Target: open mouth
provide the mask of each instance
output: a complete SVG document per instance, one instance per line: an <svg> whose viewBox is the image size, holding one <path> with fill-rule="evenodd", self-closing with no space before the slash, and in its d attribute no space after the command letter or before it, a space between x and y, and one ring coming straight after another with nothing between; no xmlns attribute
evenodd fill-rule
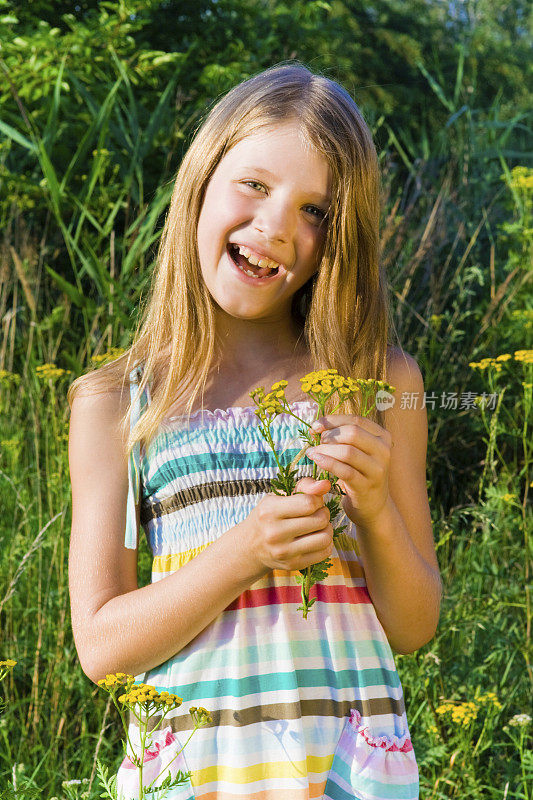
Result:
<svg viewBox="0 0 533 800"><path fill-rule="evenodd" d="M227 247L228 253L235 265L243 272L251 277L260 278L265 278L278 274L279 268L277 267L273 269L268 267L261 267L250 263L246 257L239 252L239 247L231 243Z"/></svg>

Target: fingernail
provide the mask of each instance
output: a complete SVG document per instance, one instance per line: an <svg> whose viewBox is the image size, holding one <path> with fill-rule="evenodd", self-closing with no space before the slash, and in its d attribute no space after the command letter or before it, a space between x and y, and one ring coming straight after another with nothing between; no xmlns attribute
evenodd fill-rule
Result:
<svg viewBox="0 0 533 800"><path fill-rule="evenodd" d="M318 421L313 422L311 426L312 429L317 432L321 432L325 429L323 424L317 420Z"/></svg>

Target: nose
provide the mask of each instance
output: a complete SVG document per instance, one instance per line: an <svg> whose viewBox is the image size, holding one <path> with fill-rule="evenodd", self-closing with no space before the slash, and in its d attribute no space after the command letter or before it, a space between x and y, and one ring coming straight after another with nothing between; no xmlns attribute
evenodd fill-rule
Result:
<svg viewBox="0 0 533 800"><path fill-rule="evenodd" d="M262 201L260 208L255 216L254 227L265 236L268 240L285 242L289 241L294 232L296 221L294 211L290 208L289 203L285 203L272 197Z"/></svg>

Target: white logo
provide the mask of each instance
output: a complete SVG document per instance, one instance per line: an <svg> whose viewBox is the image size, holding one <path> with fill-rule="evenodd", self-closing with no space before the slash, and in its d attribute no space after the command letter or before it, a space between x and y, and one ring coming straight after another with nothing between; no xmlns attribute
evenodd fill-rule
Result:
<svg viewBox="0 0 533 800"><path fill-rule="evenodd" d="M395 399L393 395L385 390L378 390L376 394L376 407L379 411L383 411L390 407L394 406Z"/></svg>

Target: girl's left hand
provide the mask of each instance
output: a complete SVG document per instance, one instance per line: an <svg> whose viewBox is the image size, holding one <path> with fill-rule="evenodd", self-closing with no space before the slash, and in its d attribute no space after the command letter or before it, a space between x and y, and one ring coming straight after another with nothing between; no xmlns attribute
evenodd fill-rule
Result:
<svg viewBox="0 0 533 800"><path fill-rule="evenodd" d="M321 417L316 421L321 423L324 429L320 444L307 450L306 454L321 470L325 470L337 477L340 488L346 493L342 500L343 509L353 523L364 527L377 518L389 499L389 486L388 479L392 438L389 432L378 424L364 417L349 415L330 415Z"/></svg>

